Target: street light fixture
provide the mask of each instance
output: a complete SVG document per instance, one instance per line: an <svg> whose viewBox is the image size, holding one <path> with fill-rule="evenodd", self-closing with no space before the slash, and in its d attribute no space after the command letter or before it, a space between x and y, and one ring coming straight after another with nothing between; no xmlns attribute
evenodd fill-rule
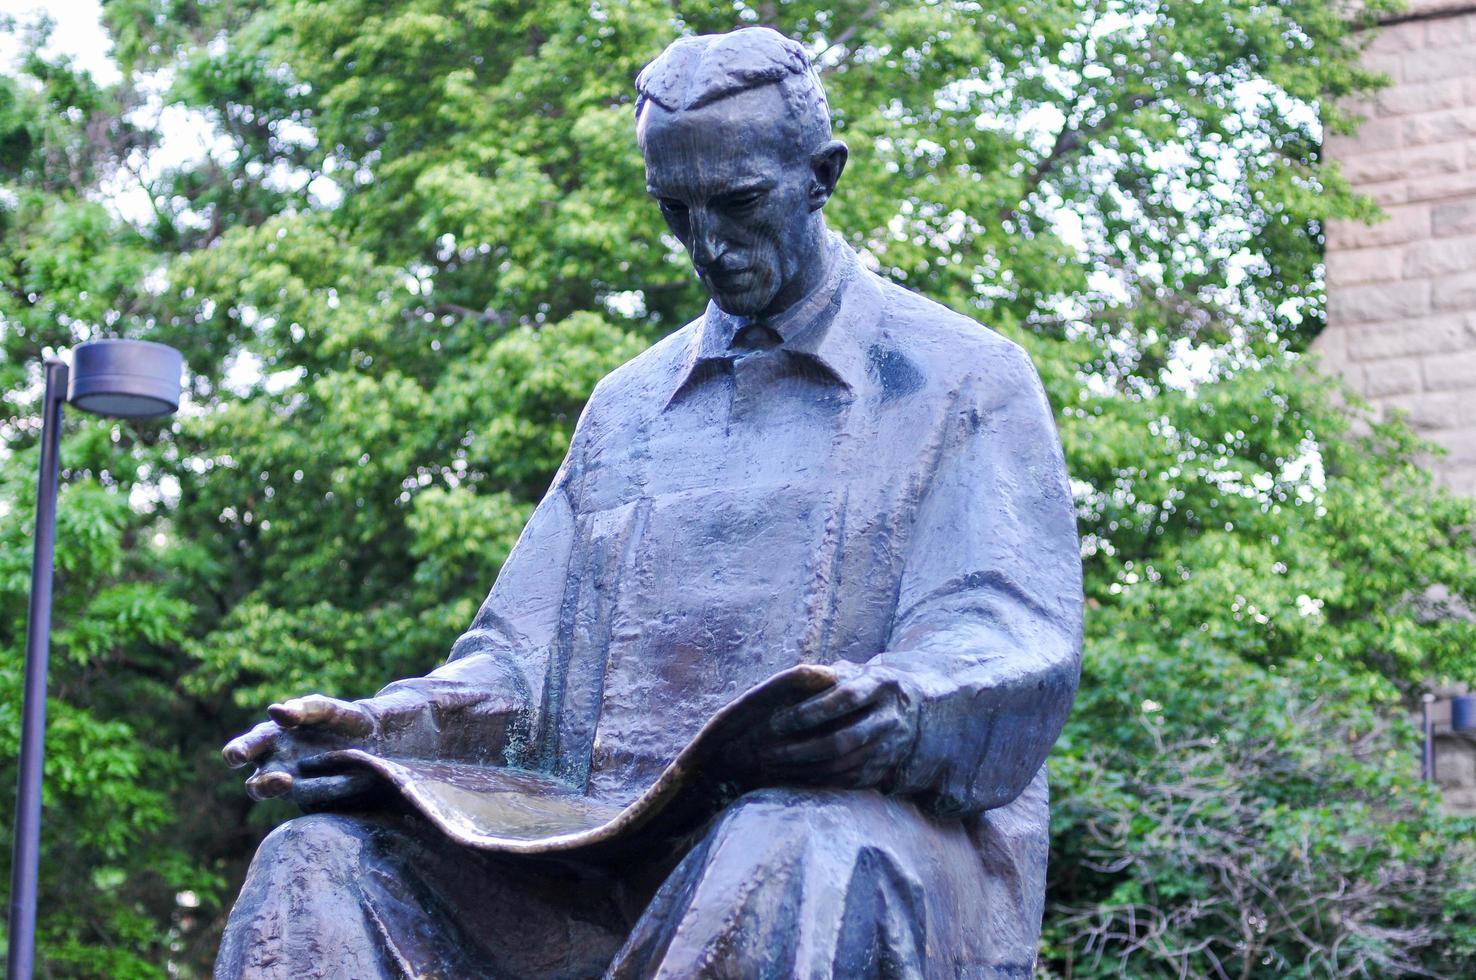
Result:
<svg viewBox="0 0 1476 980"><path fill-rule="evenodd" d="M182 356L176 349L160 344L134 340L101 340L80 345L73 350L73 368L58 359L46 360L43 418L25 668L10 908L7 971L8 980L29 980L33 973L40 838L47 666L49 647L59 461L59 445L63 406L68 401L83 411L114 418L142 418L172 413L179 405Z"/></svg>

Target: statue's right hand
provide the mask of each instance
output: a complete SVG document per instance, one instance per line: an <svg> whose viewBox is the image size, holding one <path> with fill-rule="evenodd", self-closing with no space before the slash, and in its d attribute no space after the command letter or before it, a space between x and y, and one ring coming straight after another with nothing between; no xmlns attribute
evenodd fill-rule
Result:
<svg viewBox="0 0 1476 980"><path fill-rule="evenodd" d="M367 774L321 774L312 764L315 757L334 749L369 747L377 733L373 716L359 704L314 694L271 705L268 709L270 719L227 743L222 752L226 762L235 769L254 763L258 769L245 783L249 795L256 801L289 795L301 806L317 806L361 795L373 787L375 779Z"/></svg>

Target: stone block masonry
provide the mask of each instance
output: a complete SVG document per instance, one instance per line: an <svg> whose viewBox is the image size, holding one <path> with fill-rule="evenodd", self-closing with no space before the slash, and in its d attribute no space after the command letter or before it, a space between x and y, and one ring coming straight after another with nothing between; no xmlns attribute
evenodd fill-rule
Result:
<svg viewBox="0 0 1476 980"><path fill-rule="evenodd" d="M1356 188L1372 197L1389 217L1378 225L1330 221L1326 241L1328 325L1313 346L1327 369L1341 374L1382 413L1402 412L1425 437L1446 451L1429 463L1440 482L1455 491L1476 496L1476 0L1411 0L1405 11L1378 27L1365 58L1366 65L1389 75L1393 83L1357 108L1368 119L1355 136L1329 136L1324 150ZM1437 772L1448 808L1476 815L1476 740L1448 736L1437 739Z"/></svg>
<svg viewBox="0 0 1476 980"><path fill-rule="evenodd" d="M1381 412L1403 411L1426 438L1446 449L1446 456L1430 461L1439 481L1457 492L1476 495L1476 3L1471 0L1415 0L1397 18L1379 27L1364 60L1390 76L1392 84L1359 107L1368 120L1354 136L1329 136L1324 150L1358 189L1374 197L1388 217L1377 225L1333 221L1327 231L1328 325L1314 345L1327 369L1340 373Z"/></svg>
<svg viewBox="0 0 1476 980"><path fill-rule="evenodd" d="M1458 812L1476 814L1476 740L1467 735L1449 734L1450 713L1449 698L1454 695L1469 693L1465 686L1460 685L1435 692L1441 700L1432 705L1431 717L1437 733L1434 744L1436 776L1443 790L1447 807Z"/></svg>

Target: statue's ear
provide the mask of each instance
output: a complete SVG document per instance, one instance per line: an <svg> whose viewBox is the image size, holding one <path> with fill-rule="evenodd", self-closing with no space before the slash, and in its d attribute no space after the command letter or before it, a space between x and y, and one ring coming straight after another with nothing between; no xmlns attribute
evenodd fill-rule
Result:
<svg viewBox="0 0 1476 980"><path fill-rule="evenodd" d="M810 202L811 210L820 210L834 192L848 159L848 148L844 142L837 140L829 140L811 153L810 163L814 179L810 191Z"/></svg>

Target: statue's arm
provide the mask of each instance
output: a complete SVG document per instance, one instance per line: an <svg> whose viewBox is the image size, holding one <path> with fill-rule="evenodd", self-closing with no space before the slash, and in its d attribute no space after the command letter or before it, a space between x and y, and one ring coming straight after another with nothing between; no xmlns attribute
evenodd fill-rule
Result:
<svg viewBox="0 0 1476 980"><path fill-rule="evenodd" d="M1024 353L1011 346L997 371L988 372L955 415L934 477L921 503L887 650L871 662L899 672L916 703L917 732L911 750L892 776L890 790L915 796L943 815L976 812L1009 803L1030 783L1059 734L1075 694L1080 670L1082 597L1080 557L1073 504L1054 421L1035 370Z"/></svg>
<svg viewBox="0 0 1476 980"><path fill-rule="evenodd" d="M555 640L575 533L576 499L586 413L562 467L516 543L468 630L456 641L445 664L425 676L396 681L360 704L373 716L381 742L394 754L500 764L505 761L509 744L526 737L538 689L546 669L546 657Z"/></svg>
<svg viewBox="0 0 1476 980"><path fill-rule="evenodd" d="M425 676L396 681L371 698L350 702L314 693L268 707L270 719L226 743L222 754L232 767L257 765L246 786L253 798L262 799L289 794L302 806L320 808L362 800L375 781L366 773L338 773L320 757L329 748L363 748L383 755L500 764L506 762L519 735L526 731L547 655L555 636L573 541L588 408L577 429L569 452L547 495L535 510L468 631L454 645L447 663Z"/></svg>

